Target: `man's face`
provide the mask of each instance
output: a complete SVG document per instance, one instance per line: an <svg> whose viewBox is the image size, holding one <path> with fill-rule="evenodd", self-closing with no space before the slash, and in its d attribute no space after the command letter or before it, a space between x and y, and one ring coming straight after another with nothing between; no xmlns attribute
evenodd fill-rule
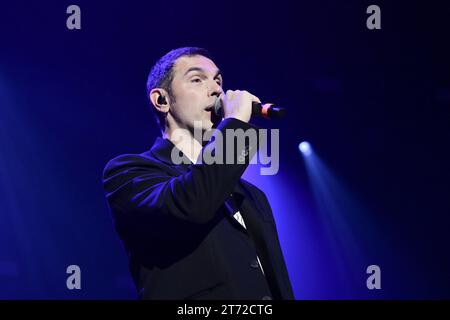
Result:
<svg viewBox="0 0 450 320"><path fill-rule="evenodd" d="M171 103L171 113L173 118L177 123L179 127L188 129L192 132L194 125L194 121L201 121L203 130L209 130L213 124L213 115L211 110L206 110L214 104L216 97L222 93L222 77L219 70L212 60L200 55L194 56L185 56L178 58L174 65L174 75L172 83L172 90L173 94L176 99L176 103Z"/></svg>

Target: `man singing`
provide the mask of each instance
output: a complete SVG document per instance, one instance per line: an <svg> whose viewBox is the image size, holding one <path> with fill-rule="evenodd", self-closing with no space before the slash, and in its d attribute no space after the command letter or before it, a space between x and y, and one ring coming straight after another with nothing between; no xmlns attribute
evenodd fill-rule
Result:
<svg viewBox="0 0 450 320"><path fill-rule="evenodd" d="M224 133L228 130L244 132L254 130L258 131L258 127L249 123L253 101L260 102L258 98L247 91L231 90L223 93L221 72L205 49L193 47L186 47L172 50L157 61L150 71L147 84L147 93L161 130L163 137L158 137L150 150L139 154L124 154L110 161L105 167L103 180L106 197L115 222L115 227L123 243L129 258L129 265L140 299L295 299L279 242L276 227L271 208L265 195L261 190L241 178L251 159L257 151L259 143L247 142L234 146L234 141ZM217 143L216 135L221 135L224 160L231 155L226 146L233 146L232 161L207 163L201 160L210 147ZM200 123L202 133L213 130L213 136L206 142L193 132ZM212 108L217 98L222 102L222 116L217 117ZM183 157L181 163L174 160L174 155Z"/></svg>

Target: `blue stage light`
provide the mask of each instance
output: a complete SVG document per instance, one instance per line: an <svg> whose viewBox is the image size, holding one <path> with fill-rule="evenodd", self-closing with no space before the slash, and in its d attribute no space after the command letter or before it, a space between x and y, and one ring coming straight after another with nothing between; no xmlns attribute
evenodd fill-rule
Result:
<svg viewBox="0 0 450 320"><path fill-rule="evenodd" d="M311 155L312 151L312 148L309 142L305 141L304 141L299 144L299 149L303 155L307 156Z"/></svg>

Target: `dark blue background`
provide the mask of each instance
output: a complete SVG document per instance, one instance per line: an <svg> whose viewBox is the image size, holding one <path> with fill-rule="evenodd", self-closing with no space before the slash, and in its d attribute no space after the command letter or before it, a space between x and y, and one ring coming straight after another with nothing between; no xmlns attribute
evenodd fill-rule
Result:
<svg viewBox="0 0 450 320"><path fill-rule="evenodd" d="M276 176L260 176L249 170L245 176L266 191L273 208L287 265L297 299L333 299L450 298L450 256L448 248L450 220L449 154L450 122L450 51L448 47L450 10L442 2L380 1L320 1L310 2L286 1L261 2L257 1L106 1L46 2L4 1L0 10L0 299L115 299L136 297L127 268L127 260L106 208L101 182L101 173L106 162L117 154L142 152L149 149L158 133L145 93L146 78L151 65L167 51L182 46L201 46L210 50L224 75L225 89L248 89L264 101L273 101L288 108L288 117L280 122L255 121L265 127L281 128L281 166ZM316 153L342 187L351 204L343 207L346 216L333 216L353 230L352 238L336 224L329 225L340 240L331 243L313 194L304 161L298 150L298 142L310 140ZM372 4L380 5L382 14L382 30L366 29L366 7ZM66 266L78 264L82 271L82 290L66 289ZM366 289L366 266L378 264L382 271L382 290ZM71 3L81 6L81 30L67 30L66 9ZM343 266L335 252L344 252L348 258ZM351 248L356 246L361 250L357 256Z"/></svg>

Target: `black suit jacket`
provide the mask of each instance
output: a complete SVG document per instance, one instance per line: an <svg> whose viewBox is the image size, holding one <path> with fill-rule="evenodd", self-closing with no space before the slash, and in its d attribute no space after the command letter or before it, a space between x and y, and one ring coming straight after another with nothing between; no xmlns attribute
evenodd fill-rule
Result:
<svg viewBox="0 0 450 320"><path fill-rule="evenodd" d="M141 299L295 299L280 246L275 223L267 198L261 190L240 178L258 147L247 141L241 150L235 147L235 155L247 155L245 162L230 164L193 164L167 139L157 138L151 150L143 153L122 155L110 161L104 171L104 187L107 200L115 222L115 227L124 244L129 260L129 267ZM233 118L222 120L217 129L225 135L225 129L259 129L252 125ZM171 153L175 149L189 164L175 165L171 159ZM247 228L242 227L231 214L236 210L240 211ZM258 266L257 255L260 259L264 272ZM231 141L224 140L224 146ZM234 211L229 210L230 206L235 207Z"/></svg>

